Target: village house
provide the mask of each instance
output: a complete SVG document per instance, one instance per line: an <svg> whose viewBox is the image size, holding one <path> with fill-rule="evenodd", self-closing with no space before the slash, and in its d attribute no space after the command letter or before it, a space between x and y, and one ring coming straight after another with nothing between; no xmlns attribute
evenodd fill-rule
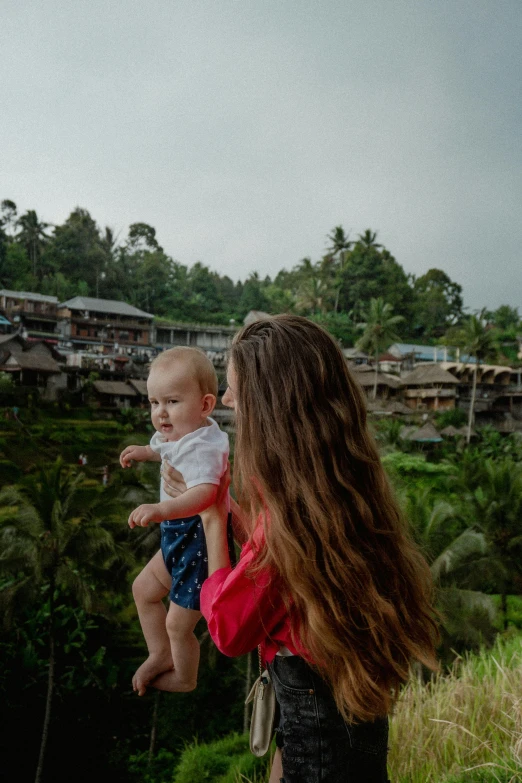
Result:
<svg viewBox="0 0 522 783"><path fill-rule="evenodd" d="M50 346L44 342L32 343L25 339L17 332L16 334L0 336L0 371L9 374L16 386L31 387L37 389L41 398L52 401L56 399L60 390L67 388L67 378L60 365L60 355Z"/></svg>
<svg viewBox="0 0 522 783"><path fill-rule="evenodd" d="M404 389L404 401L407 406L415 410L424 410L443 411L455 408L456 399L459 380L453 375L436 363L418 365L412 372L402 378Z"/></svg>
<svg viewBox="0 0 522 783"><path fill-rule="evenodd" d="M475 420L478 426L491 425L501 432L508 432L522 431L522 381L520 369L514 370L510 367L501 365L453 363L449 362L442 365L460 379L458 399L458 406L468 413L471 402L473 382L475 371L477 376L474 410Z"/></svg>
<svg viewBox="0 0 522 783"><path fill-rule="evenodd" d="M387 373L391 373L400 374L402 367L403 360L388 352L385 352L378 357L379 372L380 371Z"/></svg>
<svg viewBox="0 0 522 783"><path fill-rule="evenodd" d="M124 302L77 296L57 306L58 328L62 347L70 351L84 350L151 358L152 352L151 330L154 316Z"/></svg>
<svg viewBox="0 0 522 783"><path fill-rule="evenodd" d="M395 343L388 348L387 353L395 357L402 362L402 369L406 371L412 371L418 363L433 363L450 361L453 356L458 360L463 360L468 357L460 356L459 348L448 346L434 346L415 344Z"/></svg>
<svg viewBox="0 0 522 783"><path fill-rule="evenodd" d="M159 351L178 346L191 346L200 348L218 365L223 364L225 360L225 354L238 327L232 325L228 326L193 324L174 322L163 319L155 319L152 340L155 349Z"/></svg>
<svg viewBox="0 0 522 783"><path fill-rule="evenodd" d="M347 348L343 348L341 349L344 356L346 358L350 365L368 365L369 361L369 357L367 353L361 351L354 347Z"/></svg>
<svg viewBox="0 0 522 783"><path fill-rule="evenodd" d="M0 294L0 317L9 323L17 330L21 328L27 339L45 340L56 345L58 341L57 326L57 311L58 301L57 297L30 292L1 289Z"/></svg>
<svg viewBox="0 0 522 783"><path fill-rule="evenodd" d="M123 381L111 381L99 380L93 382L93 391L95 400L100 407L107 407L128 408L135 404L139 401L139 396L136 390L129 384Z"/></svg>
<svg viewBox="0 0 522 783"><path fill-rule="evenodd" d="M129 378L127 382L133 388L136 393L140 406L148 406L149 402L147 386L147 381L143 379Z"/></svg>
<svg viewBox="0 0 522 783"><path fill-rule="evenodd" d="M354 376L370 401L380 400L381 402L400 398L402 383L400 379L393 375L386 373L376 372L375 369L367 365L356 365L351 367ZM375 383L377 379L377 385L376 396L374 400Z"/></svg>

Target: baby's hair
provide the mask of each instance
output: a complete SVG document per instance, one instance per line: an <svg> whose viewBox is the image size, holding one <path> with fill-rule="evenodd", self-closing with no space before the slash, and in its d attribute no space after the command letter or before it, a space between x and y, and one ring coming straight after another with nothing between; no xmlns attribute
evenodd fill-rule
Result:
<svg viewBox="0 0 522 783"><path fill-rule="evenodd" d="M190 365L194 375L199 384L202 394L211 394L217 397L218 391L218 381L215 369L212 363L205 353L199 348L184 346L177 346L160 353L152 362L149 368L172 365L175 361L183 361Z"/></svg>

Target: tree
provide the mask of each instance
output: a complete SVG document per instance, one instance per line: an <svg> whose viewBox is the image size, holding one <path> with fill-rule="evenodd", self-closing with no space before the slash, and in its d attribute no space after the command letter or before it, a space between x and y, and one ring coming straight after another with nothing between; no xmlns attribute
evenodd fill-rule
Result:
<svg viewBox="0 0 522 783"><path fill-rule="evenodd" d="M1 202L0 209L1 213L0 222L0 227L7 233L11 234L12 230L16 226L17 206L12 200L6 199Z"/></svg>
<svg viewBox="0 0 522 783"><path fill-rule="evenodd" d="M243 285L239 306L240 314L243 318L250 310L255 310L266 311L269 306L269 302L264 292L265 284L261 281L257 272L252 272Z"/></svg>
<svg viewBox="0 0 522 783"><path fill-rule="evenodd" d="M339 307L346 312L353 310L356 315L356 320L361 320L361 311L370 299L381 297L392 306L395 313L409 319L412 299L408 277L391 253L375 241L376 234L368 229L355 244L352 249L344 252L342 269L338 270L339 280Z"/></svg>
<svg viewBox="0 0 522 783"><path fill-rule="evenodd" d="M436 589L436 603L441 615L445 651L449 653L457 647L477 647L487 639L491 639L495 633L494 623L496 612L492 598L481 590L486 584L489 572L487 561L489 552L487 539L483 532L468 524L462 519L462 507L434 497L433 488L413 486L409 488L405 505L406 515L412 527L415 538L428 561ZM470 573L475 577L470 584Z"/></svg>
<svg viewBox="0 0 522 783"><path fill-rule="evenodd" d="M520 316L518 310L518 308L507 305L501 305L494 311L486 315L488 321L489 321L500 330L505 331L516 329L520 321Z"/></svg>
<svg viewBox="0 0 522 783"><path fill-rule="evenodd" d="M341 285L341 281L339 273L343 271L346 251L350 250L354 243L346 235L342 226L339 225L334 228L332 232L328 237L332 245L328 248L329 252L329 257L334 260L337 255L339 259L337 279L336 282L336 289L334 307L334 312L337 312L339 301L339 297Z"/></svg>
<svg viewBox="0 0 522 783"><path fill-rule="evenodd" d="M373 393L373 400L377 394L379 359L380 351L386 348L391 343L399 339L396 330L397 325L405 319L400 315L393 315L393 308L380 297L371 299L368 311L365 316L366 321L357 325L364 330L363 336L356 342L356 347L361 350L367 350L375 354L375 381Z"/></svg>
<svg viewBox="0 0 522 783"><path fill-rule="evenodd" d="M359 242L364 249L379 248L383 246L375 241L377 237L377 232L372 232L370 228L365 230L364 234L358 234Z"/></svg>
<svg viewBox="0 0 522 783"><path fill-rule="evenodd" d="M49 241L49 237L45 232L51 225L44 222L39 221L36 211L29 210L17 220L17 225L19 230L16 236L17 241L24 247L32 264L33 276L42 278L38 273L42 271L37 268L45 247Z"/></svg>
<svg viewBox="0 0 522 783"><path fill-rule="evenodd" d="M325 299L327 294L327 289L321 274L319 264L312 262L310 258L304 258L301 262L295 269L298 276L298 281L296 293L296 308L304 314L310 315L325 311L326 307Z"/></svg>
<svg viewBox="0 0 522 783"><path fill-rule="evenodd" d="M55 227L54 234L46 249L43 259L46 274L60 272L73 283L79 293L79 288L82 282L87 285L87 295L98 296L111 259L111 254L100 234L97 224L86 209L77 207L69 216L63 225Z"/></svg>
<svg viewBox="0 0 522 783"><path fill-rule="evenodd" d="M519 591L522 586L522 570L521 566L522 552L522 471L520 464L510 459L488 459L484 461L479 459L481 476L478 484L469 485L467 493L469 520L484 536L488 543L488 565L491 582L501 595L501 607L505 629L507 625L507 594L513 592L515 579L517 580Z"/></svg>
<svg viewBox="0 0 522 783"><path fill-rule="evenodd" d="M5 246L2 258L1 243L1 228L0 230L0 283L2 286L16 290L33 290L38 287L38 279L33 276L32 269L32 265L25 249L22 245L15 242L8 242Z"/></svg>
<svg viewBox="0 0 522 783"><path fill-rule="evenodd" d="M462 286L452 281L446 273L438 269L430 269L425 274L414 280L413 285L414 307L414 319L416 333L429 336L441 336L447 329L462 319L463 311Z"/></svg>
<svg viewBox="0 0 522 783"><path fill-rule="evenodd" d="M156 230L148 224L141 222L130 224L129 230L127 244L132 251L163 251L156 239Z"/></svg>
<svg viewBox="0 0 522 783"><path fill-rule="evenodd" d="M473 376L472 392L468 420L468 427L466 439L467 445L470 442L472 426L474 421L474 412L476 396L477 376L480 363L495 353L495 336L494 331L490 329L484 320L484 310L477 315L471 315L465 322L460 333L460 337L459 341L463 351L476 360Z"/></svg>
<svg viewBox="0 0 522 783"><path fill-rule="evenodd" d="M52 465L27 479L20 489L8 488L1 493L0 504L3 508L0 531L2 558L0 565L3 585L0 597L5 616L9 620L16 607L35 600L41 587L47 585L49 598L49 659L45 713L35 783L42 781L44 760L50 728L56 671L56 636L55 617L59 596L70 595L75 603L88 610L92 605L96 594L93 589L93 581L106 568L118 562L114 539L100 519L106 518L110 512L105 503L101 506L99 493L89 495L82 488L83 476L65 467L60 459Z"/></svg>

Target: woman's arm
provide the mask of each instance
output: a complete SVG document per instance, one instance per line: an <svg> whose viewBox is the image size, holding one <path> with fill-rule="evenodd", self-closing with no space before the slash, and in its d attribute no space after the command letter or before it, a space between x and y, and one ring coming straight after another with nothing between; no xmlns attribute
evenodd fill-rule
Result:
<svg viewBox="0 0 522 783"><path fill-rule="evenodd" d="M221 568L230 567L230 560L228 548L227 533L228 514L227 499L230 482L230 467L228 467L218 488L214 503L201 513L205 534L208 559L208 572L209 576Z"/></svg>

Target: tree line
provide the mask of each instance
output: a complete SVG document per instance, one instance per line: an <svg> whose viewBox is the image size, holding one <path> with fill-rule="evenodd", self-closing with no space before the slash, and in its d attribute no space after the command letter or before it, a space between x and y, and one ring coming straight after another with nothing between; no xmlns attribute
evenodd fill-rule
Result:
<svg viewBox="0 0 522 783"><path fill-rule="evenodd" d="M243 281L222 275L200 262L187 266L169 256L160 245L155 228L143 222L132 223L125 237L116 236L110 227L100 228L86 209L77 206L60 226L47 223L32 209L20 215L14 201L5 198L0 209L0 287L13 290L26 290L57 296L60 301L79 295L126 301L157 316L174 320L227 323L232 319L239 322L251 308L271 313L292 312L311 317L322 323L347 346L357 340L357 324L365 319L365 311L371 299L381 297L401 319L398 332L401 338L422 341L437 339L462 320L464 313L462 286L450 278L444 270L434 268L419 276L408 274L388 249L378 242L376 232L368 229L352 238L339 224L327 235L323 256L315 261L307 257L272 277L253 272ZM499 328L514 328L520 320L516 309L505 305L490 315Z"/></svg>

